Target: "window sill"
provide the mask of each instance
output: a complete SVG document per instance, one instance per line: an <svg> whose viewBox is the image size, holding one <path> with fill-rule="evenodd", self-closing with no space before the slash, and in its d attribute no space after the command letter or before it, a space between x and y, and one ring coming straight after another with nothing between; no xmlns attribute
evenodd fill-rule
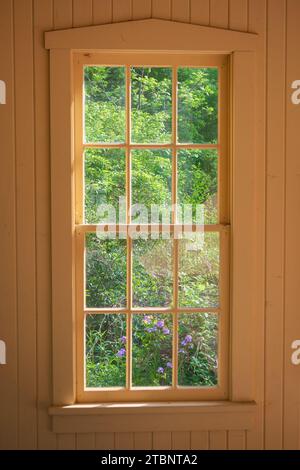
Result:
<svg viewBox="0 0 300 470"><path fill-rule="evenodd" d="M215 430L249 430L253 428L257 412L257 404L253 402L239 402L222 401L218 402L166 402L144 403L115 403L93 404L77 404L66 406L54 406L49 408L49 413L52 418L53 431L57 433L80 432L136 432L159 431L190 431Z"/></svg>

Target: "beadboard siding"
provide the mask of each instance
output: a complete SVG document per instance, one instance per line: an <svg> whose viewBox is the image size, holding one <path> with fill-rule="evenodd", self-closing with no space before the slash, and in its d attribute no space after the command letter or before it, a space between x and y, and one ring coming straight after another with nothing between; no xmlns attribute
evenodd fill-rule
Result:
<svg viewBox="0 0 300 470"><path fill-rule="evenodd" d="M0 105L0 122L2 166L0 173L1 250L0 284L2 303L0 314L0 338L6 341L8 365L0 367L0 448L45 449L237 449L265 448L269 449L300 448L298 400L300 374L290 362L290 343L300 335L299 298L300 261L299 256L299 212L300 190L299 146L300 108L290 103L290 83L300 77L299 34L300 1L293 0L2 0L0 20L0 78L7 82L7 105ZM257 206L258 227L256 240L266 240L259 245L260 254L265 260L265 275L258 279L255 294L258 303L263 306L257 326L257 382L254 393L260 408L254 430L245 429L173 431L88 433L56 434L52 432L48 409L52 404L51 271L50 204L49 69L49 56L44 47L44 31L141 19L150 17L259 33L260 39L257 74L261 85L258 98L261 120L256 141L261 158L255 171L264 203L263 207Z"/></svg>

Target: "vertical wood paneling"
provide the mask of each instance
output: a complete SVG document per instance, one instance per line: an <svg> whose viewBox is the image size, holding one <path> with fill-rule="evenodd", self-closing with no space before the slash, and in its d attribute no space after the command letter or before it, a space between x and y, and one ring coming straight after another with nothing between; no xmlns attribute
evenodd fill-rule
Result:
<svg viewBox="0 0 300 470"><path fill-rule="evenodd" d="M205 25L209 25L210 17L210 5L209 0L190 0L191 2L191 23L196 24Z"/></svg>
<svg viewBox="0 0 300 470"><path fill-rule="evenodd" d="M78 433L76 436L76 449L79 450L94 450L95 448L95 434L93 433Z"/></svg>
<svg viewBox="0 0 300 470"><path fill-rule="evenodd" d="M131 4L131 0L112 0L113 2L113 22L117 22L128 21L132 19L132 13L131 9L132 5Z"/></svg>
<svg viewBox="0 0 300 470"><path fill-rule="evenodd" d="M190 20L190 0L172 0L172 20L177 21L183 22L187 22L187 24Z"/></svg>
<svg viewBox="0 0 300 470"><path fill-rule="evenodd" d="M152 449L152 433L150 432L137 432L139 433L134 433L134 449L146 450L151 449Z"/></svg>
<svg viewBox="0 0 300 470"><path fill-rule="evenodd" d="M151 13L151 0L133 0L133 12L130 0L4 0L1 5L0 26L0 55L0 78L7 81L7 104L0 107L1 148L4 157L0 174L0 186L4 195L0 202L2 246L0 284L2 298L0 339L5 339L7 344L8 364L0 368L1 396L1 419L0 448L17 448L19 422L19 448L36 448L54 448L56 442L59 449L91 448L106 449L121 448L151 448L158 449L184 448L201 449L231 449L250 448L262 448L263 423L261 414L254 431L222 431L182 433L178 432L129 433L68 434L55 436L51 431L47 408L52 401L51 348L50 222L49 121L49 80L48 53L44 48L44 31L52 29L52 17L55 29L111 22L121 21L149 17ZM256 179L258 187L257 212L257 241L263 239L264 211L259 199L264 191L264 177L267 181L266 242L266 334L264 338L264 311L256 312L257 353L255 399L260 402L266 401L265 418L265 448L280 448L296 448L299 444L299 373L297 367L290 364L290 343L299 336L299 272L298 223L300 200L299 167L299 108L290 102L290 83L300 77L298 20L300 16L299 0L268 1L268 74L267 93L268 127L265 135L264 114L266 104L264 84L265 76L266 0L172 0L172 18L177 21L207 24L218 27L230 28L258 32L260 36L257 73L260 86L257 98L259 119L256 140L257 150ZM152 17L171 18L171 0L152 0ZM262 305L264 290L263 276L259 276L253 292ZM285 59L285 7L287 3L287 55ZM267 134L267 172L264 167L264 152ZM265 371L262 365L264 341L266 354ZM258 258L264 259L264 252L260 242ZM263 389L264 376L266 385L265 396ZM286 109L286 137L285 132L285 105ZM19 389L19 403L17 397L17 385ZM14 68L17 74L14 84Z"/></svg>
<svg viewBox="0 0 300 470"><path fill-rule="evenodd" d="M134 433L130 432L119 432L115 433L115 449L122 450L130 450L134 449Z"/></svg>
<svg viewBox="0 0 300 470"><path fill-rule="evenodd" d="M229 28L235 30L243 31L247 31L248 23L248 0L229 0Z"/></svg>
<svg viewBox="0 0 300 470"><path fill-rule="evenodd" d="M92 6L93 8L92 0L73 0L73 27L80 27L87 26L92 24Z"/></svg>
<svg viewBox="0 0 300 470"><path fill-rule="evenodd" d="M153 432L153 449L156 450L171 450L172 448L172 433L170 432L163 432L155 431L157 432Z"/></svg>
<svg viewBox="0 0 300 470"><path fill-rule="evenodd" d="M50 142L49 127L50 123L49 114L49 54L44 47L44 31L53 29L53 9L52 0L34 0L34 22L35 26L34 45L35 123L35 144L36 156L35 160L36 172L35 182L36 186L36 244L37 294L36 298L37 304L37 351L38 359L37 370L38 392L38 449L53 449L56 445L56 438L51 429L51 423L47 408L52 402L52 364L51 357L52 353L51 340L51 289L50 214Z"/></svg>
<svg viewBox="0 0 300 470"><path fill-rule="evenodd" d="M256 214L255 234L256 238L256 259L260 264L260 268L257 272L253 290L257 307L254 313L255 317L253 331L255 340L254 351L256 350L254 375L255 379L254 398L259 404L259 409L257 422L255 428L247 433L247 449L261 449L263 446L263 432L264 422L263 411L265 370L264 372L265 336L265 269L261 269L261 261L265 259L265 185L266 169L265 171L266 159L266 38L267 16L267 4L266 0L249 0L249 16L248 21L249 27L249 31L254 32L259 34L259 46L257 54L257 62L256 73L258 86L256 90L257 116L256 136L255 140L256 144L256 171L255 175L256 187L256 198L255 202Z"/></svg>
<svg viewBox="0 0 300 470"><path fill-rule="evenodd" d="M95 447L98 450L111 450L115 449L115 438L114 433L106 433L102 432L104 433L97 433L95 437L96 438Z"/></svg>
<svg viewBox="0 0 300 470"><path fill-rule="evenodd" d="M228 0L210 0L210 25L214 27L228 28L228 16L229 15Z"/></svg>
<svg viewBox="0 0 300 470"><path fill-rule="evenodd" d="M17 284L18 294L18 364L19 376L18 380L19 388L19 446L23 449L35 449L37 444L36 376L36 290L35 281L36 277L35 266L35 174L34 115L33 66L33 39L32 6L31 0L14 0L15 55L15 88L16 110L15 120L16 130L16 160L17 204L17 246L18 268Z"/></svg>
<svg viewBox="0 0 300 470"><path fill-rule="evenodd" d="M53 0L53 6L54 28L57 29L63 29L68 28L72 26L72 0Z"/></svg>
<svg viewBox="0 0 300 470"><path fill-rule="evenodd" d="M152 14L153 18L168 19L172 18L171 17L171 0L152 0Z"/></svg>
<svg viewBox="0 0 300 470"><path fill-rule="evenodd" d="M175 450L180 449L185 450L189 450L191 446L191 437L190 432L186 431L182 432L178 431L176 432L172 432L172 449Z"/></svg>
<svg viewBox="0 0 300 470"><path fill-rule="evenodd" d="M76 448L76 435L74 434L60 434L58 435L57 436L57 450L75 450Z"/></svg>
<svg viewBox="0 0 300 470"><path fill-rule="evenodd" d="M151 0L132 0L132 19L135 20L147 18L151 18L151 11L152 9Z"/></svg>
<svg viewBox="0 0 300 470"><path fill-rule="evenodd" d="M284 449L298 449L300 441L299 385L300 374L299 367L291 364L291 343L295 340L300 338L300 300L299 291L300 269L300 255L299 242L300 224L299 220L300 210L300 140L299 136L300 122L300 105L296 105L291 102L291 85L293 81L300 80L299 28L300 4L299 0L287 0L287 52L286 75L286 178L286 202L285 206L286 212L285 268L285 325L284 329L285 335L284 340L285 354L284 381L285 385L284 404Z"/></svg>
<svg viewBox="0 0 300 470"><path fill-rule="evenodd" d="M208 450L209 446L209 435L208 431L192 431L191 434L191 449L194 450Z"/></svg>
<svg viewBox="0 0 300 470"><path fill-rule="evenodd" d="M209 450L226 450L227 448L227 432L225 431L210 431L209 434Z"/></svg>
<svg viewBox="0 0 300 470"><path fill-rule="evenodd" d="M241 430L234 430L230 431L229 429L228 434L228 450L245 450L245 431Z"/></svg>
<svg viewBox="0 0 300 470"><path fill-rule="evenodd" d="M13 1L6 1L1 4L0 27L0 79L6 83L6 104L0 106L1 163L0 180L1 195L0 202L0 218L1 248L0 255L1 259L0 280L1 303L0 314L0 339L5 341L7 350L7 365L0 365L0 381L1 385L0 392L0 449L16 449L18 445L18 379L17 372L18 368L17 315L16 264L15 179L15 121L14 110L15 106L14 85L14 42L13 19Z"/></svg>
<svg viewBox="0 0 300 470"><path fill-rule="evenodd" d="M265 448L270 449L281 449L282 445L283 375L283 332L284 310L284 207L285 137L285 91L286 87L285 80L285 49L286 45L285 36L285 1L275 3L270 1L268 12L268 27L267 94L267 171L266 244L266 321L265 398L266 402L265 415L266 426L265 431ZM273 231L273 226L277 226L277 230Z"/></svg>
<svg viewBox="0 0 300 470"><path fill-rule="evenodd" d="M93 0L93 24L102 24L111 23L112 21L112 0Z"/></svg>

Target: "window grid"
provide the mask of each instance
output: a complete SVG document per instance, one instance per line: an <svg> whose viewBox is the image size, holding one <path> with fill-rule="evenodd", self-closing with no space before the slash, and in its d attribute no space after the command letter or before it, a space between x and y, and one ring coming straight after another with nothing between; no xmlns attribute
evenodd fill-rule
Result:
<svg viewBox="0 0 300 470"><path fill-rule="evenodd" d="M126 89L125 104L126 126L125 142L112 144L100 143L83 143L83 100L75 113L78 126L81 127L80 140L75 135L76 154L80 156L80 174L76 181L76 207L80 209L76 213L76 223L77 243L77 259L84 260L85 244L85 234L96 232L98 226L105 225L109 231L109 224L84 224L84 195L83 156L86 149L91 148L121 148L125 149L126 167L126 224L116 224L116 232L127 232L132 227L140 226L142 232L146 229L159 232L168 229L174 234L177 230L181 230L181 226L177 222L176 204L177 200L177 152L182 149L217 149L218 170L220 170L221 151L222 147L220 127L220 116L222 88L224 79L219 65L212 66L219 69L218 80L218 139L216 144L183 144L177 142L177 118L178 114L177 105L177 65L167 65L172 68L172 139L170 144L132 144L131 139L131 82L130 78L131 70L135 65L126 64ZM126 236L127 252L127 273L126 292L127 304L125 308L86 308L83 289L81 289L80 301L81 311L79 318L85 318L87 314L121 313L126 314L126 351L126 391L138 390L140 387L132 387L132 314L143 313L171 313L173 318L172 357L172 386L150 387L141 387L144 389L151 389L164 392L164 389L188 389L188 386L178 386L178 313L199 313L203 312L219 314L219 318L224 315L226 309L225 292L227 288L227 278L224 274L224 268L228 259L228 253L224 256L227 249L227 243L222 236L229 232L229 223L206 224L201 228L206 232L218 232L220 236L219 240L220 254L219 277L219 306L211 308L187 307L179 307L178 301L179 245L177 237L173 237L173 302L171 307L160 307L139 308L133 307L132 296L132 240L130 236ZM171 224L132 224L130 211L131 205L131 153L132 149L172 149L172 202L173 206ZM218 221L228 219L221 209L225 206L220 201L224 189L220 183L220 171L218 171ZM84 262L79 263L79 281L85 286ZM80 89L83 90L83 62L80 68ZM194 224L184 229L187 231L195 231L199 226ZM193 390L218 387L211 387L195 386ZM96 389L101 394L110 389ZM81 340L84 341L84 329L80 328L83 334ZM201 64L195 67L209 67ZM140 63L139 66L148 67ZM220 378L220 369L217 374ZM95 65L98 63L92 63L88 65ZM85 345L83 351L85 357ZM81 118L77 119L80 113ZM219 325L219 329L223 326Z"/></svg>

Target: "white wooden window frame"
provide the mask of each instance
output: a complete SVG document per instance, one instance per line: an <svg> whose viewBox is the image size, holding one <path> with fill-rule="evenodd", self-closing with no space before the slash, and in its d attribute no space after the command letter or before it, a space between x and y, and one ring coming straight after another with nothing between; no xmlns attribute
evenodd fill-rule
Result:
<svg viewBox="0 0 300 470"><path fill-rule="evenodd" d="M256 131L255 100L257 84L255 71L258 35L162 20L150 19L56 31L45 33L46 48L50 50L51 157L52 247L52 263L53 363L53 405L51 413L55 415L64 413L61 407L68 407L67 414L79 414L76 396L76 358L75 271L74 248L75 233L74 144L73 59L74 52L149 52L213 54L227 54L230 61L230 132L231 228L231 263L229 386L228 403L253 401L254 395L254 356L255 333L254 324L255 300L252 293L255 282L255 272L261 265L255 254L255 160L256 152L255 139ZM98 413L103 412L97 407Z"/></svg>

